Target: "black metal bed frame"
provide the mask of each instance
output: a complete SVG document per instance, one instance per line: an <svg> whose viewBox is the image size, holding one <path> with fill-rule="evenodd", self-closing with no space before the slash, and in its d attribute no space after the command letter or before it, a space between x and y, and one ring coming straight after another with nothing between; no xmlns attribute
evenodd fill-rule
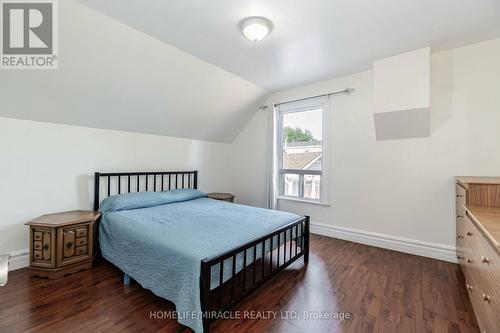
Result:
<svg viewBox="0 0 500 333"><path fill-rule="evenodd" d="M272 278L302 256L306 265L309 260L310 226L310 216L305 216L262 237L258 238L218 255L201 260L200 289L200 298L203 315L203 325L205 333L209 332L210 324L217 316L212 314L225 311ZM101 196L101 178L105 179L104 194L110 195L124 193L148 191L160 191L183 188L198 188L198 171L169 171L167 172L151 172L95 173L94 210L98 210ZM218 284L215 288L211 288L213 266L215 267ZM243 264L241 270L236 269L238 256L243 256ZM230 267L231 275L224 280L224 267ZM253 254L253 260L248 259L249 253Z"/></svg>
<svg viewBox="0 0 500 333"><path fill-rule="evenodd" d="M136 192L149 191L151 185L153 191L160 191L183 188L192 188L197 189L198 185L198 171L176 171L174 172L132 172L110 173L103 173L95 172L94 181L94 211L99 210L101 186L100 188L101 178L107 179L107 196L109 196L113 193L111 185L113 179L117 180L115 186L116 191L114 194L126 193L122 189L126 184L127 193ZM135 184L135 191L132 191L132 185ZM150 184L150 178L153 178L153 184ZM126 180L125 185L122 180ZM143 186L141 191L141 183ZM179 181L179 175L181 179Z"/></svg>

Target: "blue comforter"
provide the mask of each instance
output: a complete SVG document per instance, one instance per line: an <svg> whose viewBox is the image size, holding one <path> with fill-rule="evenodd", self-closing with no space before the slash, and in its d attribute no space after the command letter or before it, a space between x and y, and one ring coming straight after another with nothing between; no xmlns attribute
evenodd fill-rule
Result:
<svg viewBox="0 0 500 333"><path fill-rule="evenodd" d="M294 214L229 203L210 199L201 191L184 189L165 192L148 192L124 194L110 197L103 201L100 210L103 214L100 226L99 238L102 255L143 286L159 296L174 302L177 313L187 311L201 314L199 281L201 260L225 252L249 241L265 235L276 229L300 218ZM179 322L191 328L196 332L203 332L201 315L199 317L187 316L179 316ZM224 281L231 276L232 263L224 263ZM212 274L211 289L218 286L217 274ZM242 260L237 259L237 272L242 268ZM251 264L253 252L249 250L247 260ZM218 271L216 267L212 267L212 271Z"/></svg>

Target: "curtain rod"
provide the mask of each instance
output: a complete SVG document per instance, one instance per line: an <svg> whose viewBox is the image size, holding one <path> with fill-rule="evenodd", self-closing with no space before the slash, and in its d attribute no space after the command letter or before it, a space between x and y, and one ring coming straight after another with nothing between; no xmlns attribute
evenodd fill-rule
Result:
<svg viewBox="0 0 500 333"><path fill-rule="evenodd" d="M278 105L285 104L293 102L301 101L313 98L336 95L343 94L348 94L352 93L356 89L352 88L346 88L346 89L339 91L332 92L324 94L312 96L310 97L302 98L274 104L274 108ZM262 106L258 108L262 110L268 109L268 106Z"/></svg>

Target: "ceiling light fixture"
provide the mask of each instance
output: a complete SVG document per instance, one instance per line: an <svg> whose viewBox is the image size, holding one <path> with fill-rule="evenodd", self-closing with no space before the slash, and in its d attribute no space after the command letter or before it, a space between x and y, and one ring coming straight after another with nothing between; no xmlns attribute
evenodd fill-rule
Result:
<svg viewBox="0 0 500 333"><path fill-rule="evenodd" d="M243 20L241 24L241 29L244 36L251 41L256 42L260 41L268 35L272 29L272 25L271 21L263 17L248 17Z"/></svg>

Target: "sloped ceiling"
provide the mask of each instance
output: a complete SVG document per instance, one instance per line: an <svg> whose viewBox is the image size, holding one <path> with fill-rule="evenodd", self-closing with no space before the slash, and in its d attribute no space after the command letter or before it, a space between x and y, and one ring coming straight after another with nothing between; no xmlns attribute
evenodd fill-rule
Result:
<svg viewBox="0 0 500 333"><path fill-rule="evenodd" d="M60 35L59 70L0 70L0 87L1 95L0 116L83 126L139 132L230 143L254 114L267 92L262 88L208 63L203 61L73 0L59 1L60 11L59 19Z"/></svg>
<svg viewBox="0 0 500 333"><path fill-rule="evenodd" d="M245 1L241 0L167 0L80 0L80 1L148 34L270 90L279 90L369 69L375 60L420 48L430 46L435 50L442 50L494 38L500 36L500 0L284 0L280 1L260 0ZM256 44L242 38L238 25L243 18L254 15L265 16L274 23L274 29L268 37Z"/></svg>

